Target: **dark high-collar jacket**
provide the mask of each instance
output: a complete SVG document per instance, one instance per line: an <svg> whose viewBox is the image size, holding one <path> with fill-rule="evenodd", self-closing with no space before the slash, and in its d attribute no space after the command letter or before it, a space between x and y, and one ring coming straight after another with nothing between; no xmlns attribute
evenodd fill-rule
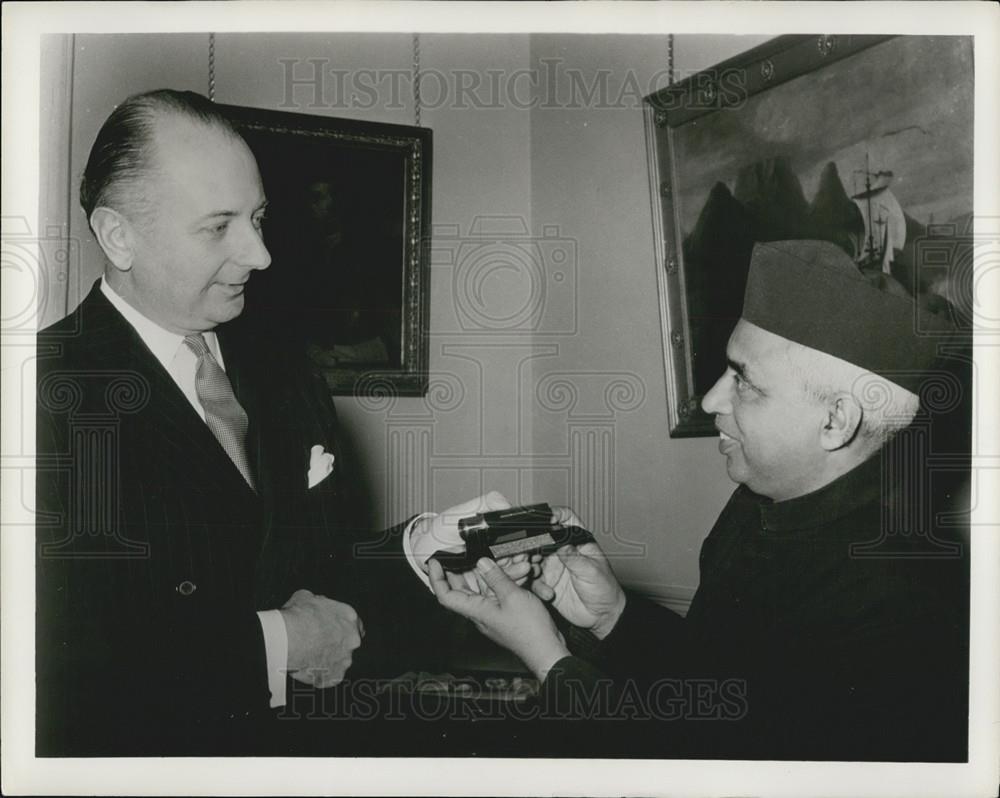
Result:
<svg viewBox="0 0 1000 798"><path fill-rule="evenodd" d="M968 668L968 561L962 540L935 532L926 502L927 480L904 468L890 447L817 492L777 504L741 487L735 491L704 544L700 556L701 582L686 618L630 594L625 611L610 635L598 643L590 634L567 634L577 655L560 660L545 682L542 701L556 715L581 719L605 716L602 734L594 724L574 724L572 733L581 751L592 743L609 755L868 760L964 760L966 756Z"/></svg>

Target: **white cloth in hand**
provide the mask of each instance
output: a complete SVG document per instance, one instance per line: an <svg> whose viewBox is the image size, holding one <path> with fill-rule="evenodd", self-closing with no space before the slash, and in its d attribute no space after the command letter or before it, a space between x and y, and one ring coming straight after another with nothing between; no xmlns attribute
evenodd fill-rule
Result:
<svg viewBox="0 0 1000 798"><path fill-rule="evenodd" d="M430 519L425 518L411 530L410 549L415 560L425 574L427 570L427 560L439 550L465 551L465 543L460 534L458 527L459 520L482 513L511 508L510 502L499 492L493 491L450 508Z"/></svg>

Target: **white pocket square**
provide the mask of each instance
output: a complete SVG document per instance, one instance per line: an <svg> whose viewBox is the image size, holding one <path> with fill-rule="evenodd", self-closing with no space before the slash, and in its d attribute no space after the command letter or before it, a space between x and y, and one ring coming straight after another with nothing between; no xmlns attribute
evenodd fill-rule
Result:
<svg viewBox="0 0 1000 798"><path fill-rule="evenodd" d="M326 452L322 445L315 445L311 447L309 470L307 476L308 488L312 488L326 478L332 472L335 460L335 456L331 453Z"/></svg>

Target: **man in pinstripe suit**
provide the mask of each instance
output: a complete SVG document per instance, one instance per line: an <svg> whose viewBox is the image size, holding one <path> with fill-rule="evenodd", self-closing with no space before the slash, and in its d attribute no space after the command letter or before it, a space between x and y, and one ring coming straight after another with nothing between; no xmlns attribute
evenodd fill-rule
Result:
<svg viewBox="0 0 1000 798"><path fill-rule="evenodd" d="M97 136L81 184L81 203L106 259L104 276L72 314L38 335L37 753L43 755L239 752L257 735L254 719L285 703L286 676L322 689L342 681L365 631L352 606L324 596L340 589L338 528L349 524L349 509L335 452L337 428L326 388L240 321L246 281L271 262L260 232L266 202L253 154L221 114L199 95L164 90L130 98L112 113Z"/></svg>

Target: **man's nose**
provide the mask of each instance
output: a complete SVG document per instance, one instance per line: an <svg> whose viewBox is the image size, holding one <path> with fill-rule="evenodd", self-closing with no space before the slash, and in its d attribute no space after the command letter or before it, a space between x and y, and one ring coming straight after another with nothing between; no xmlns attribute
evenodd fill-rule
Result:
<svg viewBox="0 0 1000 798"><path fill-rule="evenodd" d="M731 389L732 379L727 369L703 398L701 404L703 411L709 414L731 414Z"/></svg>
<svg viewBox="0 0 1000 798"><path fill-rule="evenodd" d="M271 257L264 243L262 235L252 224L243 238L238 258L241 265L248 269L261 270L265 269L271 264Z"/></svg>

